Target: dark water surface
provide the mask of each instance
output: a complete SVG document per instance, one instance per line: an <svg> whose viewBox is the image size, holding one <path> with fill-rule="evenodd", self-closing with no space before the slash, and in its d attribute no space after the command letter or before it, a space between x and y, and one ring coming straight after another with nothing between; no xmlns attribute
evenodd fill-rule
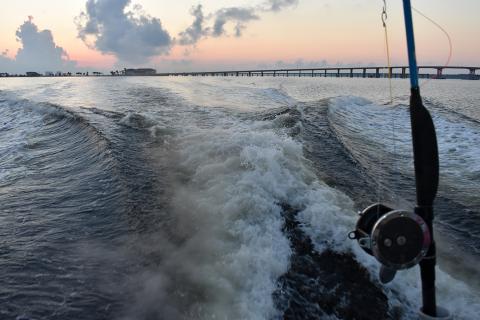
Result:
<svg viewBox="0 0 480 320"><path fill-rule="evenodd" d="M355 224L357 210L379 199L410 210L415 200L408 112L408 82L394 80L395 103L388 105L387 83L382 79L181 78L120 78L6 79L0 82L0 319L273 319L282 318L325 319L412 318L419 306L420 289L417 269L401 272L392 284L381 286L377 280L378 264L345 237ZM480 312L480 160L480 82L472 81L431 81L422 89L426 105L432 112L439 139L441 177L435 222L439 247L438 300L460 319L474 319Z"/></svg>

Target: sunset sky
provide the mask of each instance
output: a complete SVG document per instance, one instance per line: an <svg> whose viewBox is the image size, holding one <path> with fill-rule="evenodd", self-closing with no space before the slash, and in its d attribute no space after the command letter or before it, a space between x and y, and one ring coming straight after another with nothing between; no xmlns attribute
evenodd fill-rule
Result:
<svg viewBox="0 0 480 320"><path fill-rule="evenodd" d="M206 70L282 66L357 64L385 64L385 46L380 14L383 3L379 0L191 0L16 0L2 2L0 25L0 69L19 72L28 67L44 72L45 68L82 69L106 71L131 66L151 66L160 71ZM412 5L440 24L451 36L453 47L452 65L480 65L480 0L413 0ZM414 13L419 64L445 64L449 49L447 38L438 28L421 16ZM387 0L389 35L393 64L406 64L403 14L400 0ZM52 57L41 48L50 48L53 56L57 47L64 50L59 56ZM23 24L21 39L15 34ZM53 40L49 40L44 30L50 30ZM18 50L25 47L21 55Z"/></svg>

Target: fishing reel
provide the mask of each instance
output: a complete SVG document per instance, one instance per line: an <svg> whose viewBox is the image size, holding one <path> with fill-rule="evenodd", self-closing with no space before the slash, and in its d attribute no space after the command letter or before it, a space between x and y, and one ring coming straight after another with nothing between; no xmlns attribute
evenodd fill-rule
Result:
<svg viewBox="0 0 480 320"><path fill-rule="evenodd" d="M357 240L361 248L369 254L374 256L382 265L380 272L380 282L387 283L393 280L397 270L410 268L417 264L425 257L431 242L431 238L429 228L423 219L415 213L401 210L395 210L383 204L378 203L370 206L360 212L355 230L349 233L348 237L353 240Z"/></svg>

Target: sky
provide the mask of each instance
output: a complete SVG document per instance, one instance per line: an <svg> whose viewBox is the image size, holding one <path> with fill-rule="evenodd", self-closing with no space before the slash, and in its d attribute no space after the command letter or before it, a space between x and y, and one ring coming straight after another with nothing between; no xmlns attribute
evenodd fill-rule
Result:
<svg viewBox="0 0 480 320"><path fill-rule="evenodd" d="M385 38L380 16L383 4L381 0L157 0L1 0L0 39L0 72L21 73L28 71L106 71L131 67L153 67L160 71L186 71L286 67L301 67L349 65L386 65ZM450 65L480 66L480 0L412 0L412 5L442 26L450 35L453 50ZM445 65L449 52L449 43L444 33L432 23L414 12L414 20L419 64ZM401 0L387 0L387 25L392 64L405 65L407 60Z"/></svg>

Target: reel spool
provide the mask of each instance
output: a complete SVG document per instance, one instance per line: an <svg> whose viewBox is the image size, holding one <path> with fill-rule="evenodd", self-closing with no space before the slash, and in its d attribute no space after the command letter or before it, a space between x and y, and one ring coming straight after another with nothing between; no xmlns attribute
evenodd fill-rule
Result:
<svg viewBox="0 0 480 320"><path fill-rule="evenodd" d="M380 280L384 283L390 282L394 278L396 271L409 268L419 263L425 256L430 245L431 241L430 233L427 225L423 219L418 215L411 212L400 210L395 210L383 204L377 203L368 207L361 212L355 231L350 232L349 238L357 240L362 249L369 254L374 256L382 265L380 273Z"/></svg>

